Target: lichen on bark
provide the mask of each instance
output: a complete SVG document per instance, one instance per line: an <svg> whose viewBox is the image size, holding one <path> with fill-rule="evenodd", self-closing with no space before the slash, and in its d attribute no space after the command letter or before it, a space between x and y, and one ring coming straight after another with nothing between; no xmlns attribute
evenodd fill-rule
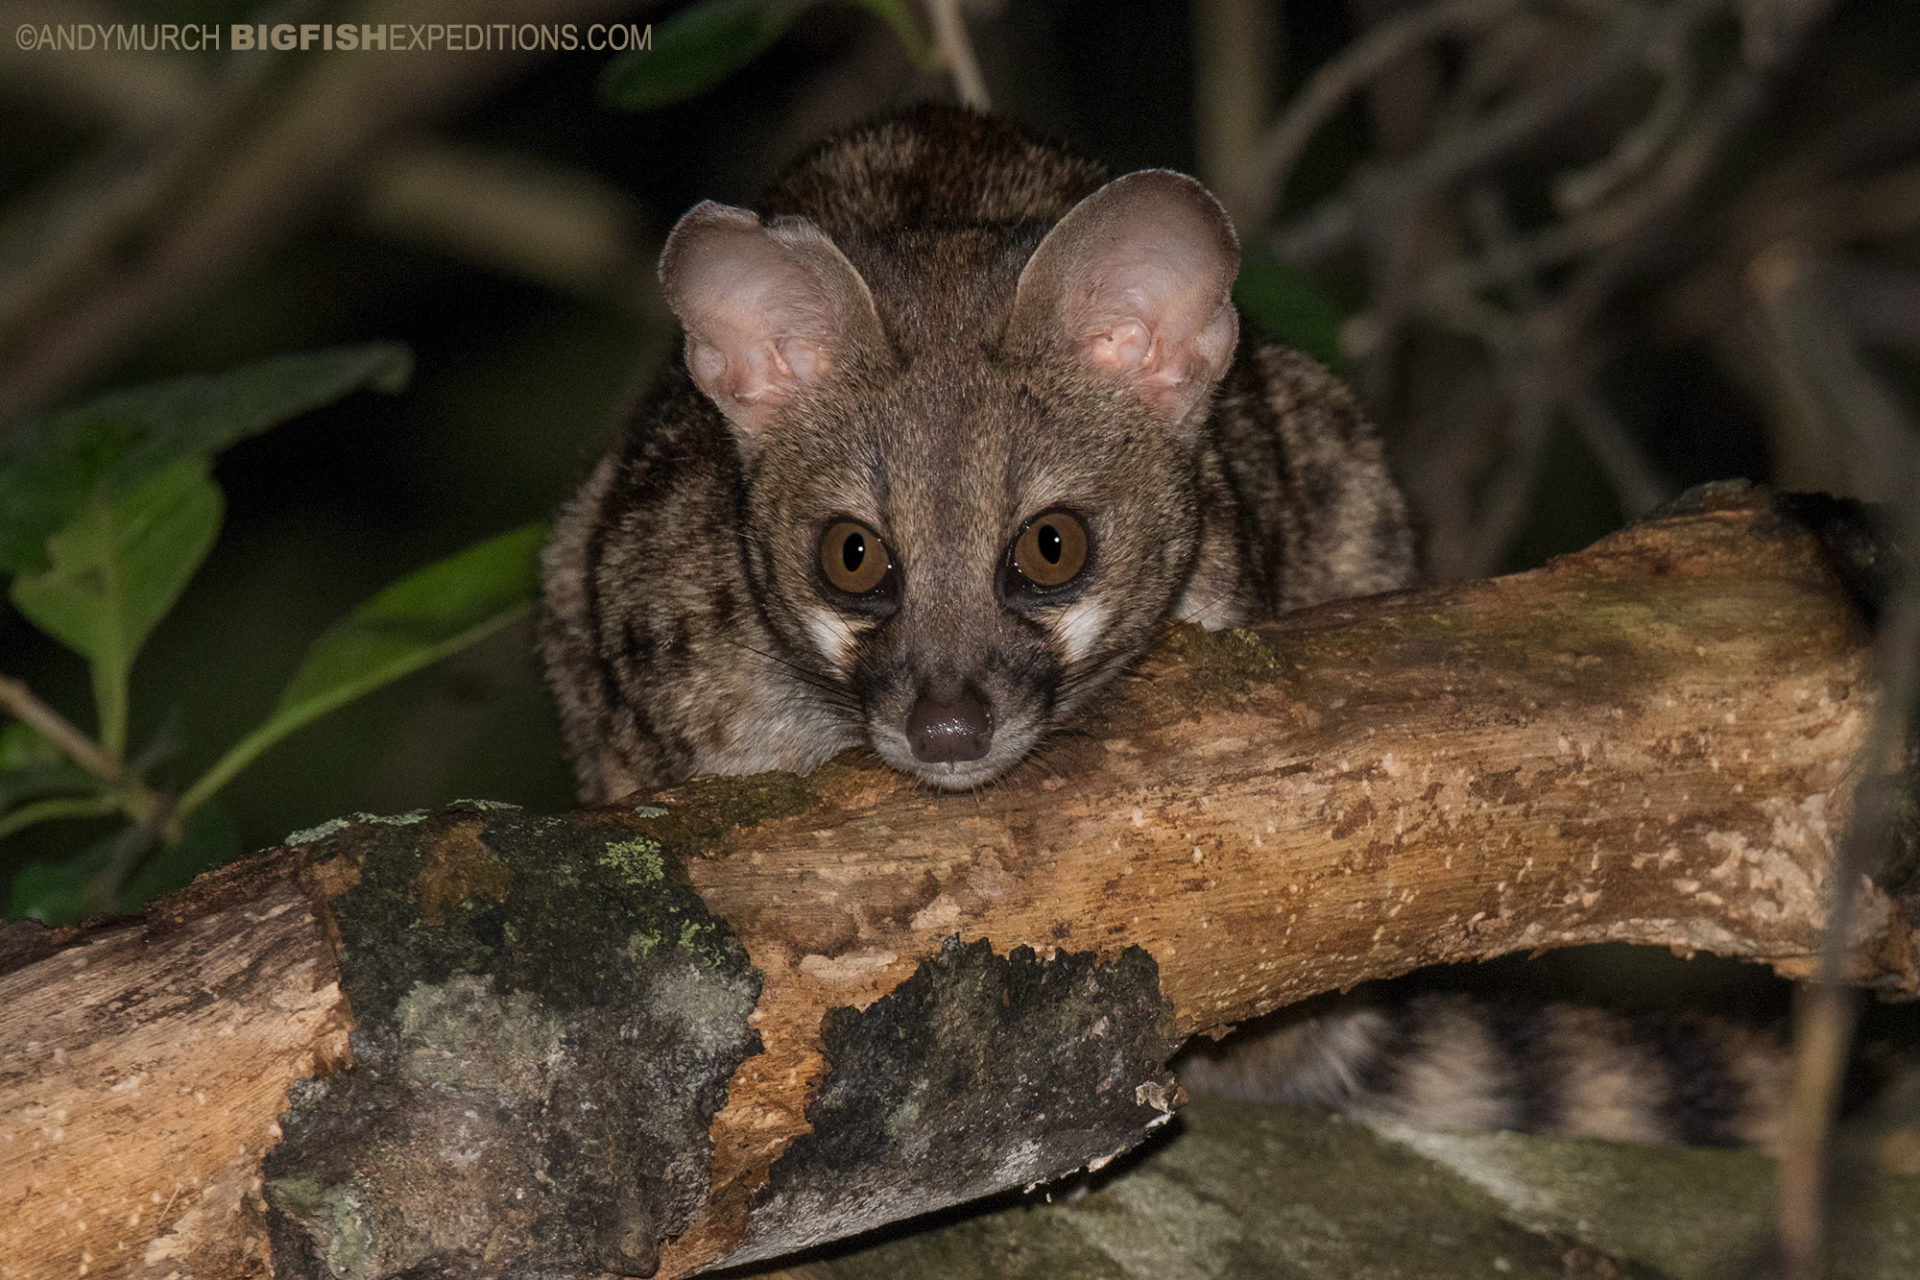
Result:
<svg viewBox="0 0 1920 1280"><path fill-rule="evenodd" d="M1176 1087L1164 1064L1179 1044L1173 1008L1159 987L1157 966L1146 952L1129 946L1110 964L1087 952L1041 958L1028 946L999 957L983 939L966 946L952 938L896 989L864 1010L841 1006L828 1012L822 1031L828 1070L806 1114L812 1126L773 1166L768 1187L755 1206L748 1237L734 1260L788 1251L1017 1186L1050 1181L1087 1165L1102 1165L1170 1115Z"/></svg>
<svg viewBox="0 0 1920 1280"><path fill-rule="evenodd" d="M681 854L627 823L452 809L410 829L360 822L325 836L306 852L316 860L345 855L359 868L358 882L330 902L345 986L357 1018L352 1069L298 1090L265 1173L279 1273L357 1280L427 1269L506 1268L520 1275L651 1274L662 1242L684 1228L706 1192L708 1128L735 1067L759 1045L747 1022L761 982L727 925L711 917L679 872Z"/></svg>

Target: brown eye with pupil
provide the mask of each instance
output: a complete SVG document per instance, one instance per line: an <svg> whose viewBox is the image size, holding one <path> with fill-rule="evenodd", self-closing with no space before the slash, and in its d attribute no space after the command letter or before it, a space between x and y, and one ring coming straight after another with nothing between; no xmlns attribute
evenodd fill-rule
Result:
<svg viewBox="0 0 1920 1280"><path fill-rule="evenodd" d="M1085 528L1077 518L1065 512L1048 512L1030 521L1015 543L1013 561L1015 569L1032 584L1042 587L1054 587L1064 585L1080 573L1087 561L1088 539Z"/></svg>
<svg viewBox="0 0 1920 1280"><path fill-rule="evenodd" d="M820 565L828 583L838 590L854 595L863 595L879 587L892 567L890 553L880 539L864 526L851 521L840 521L829 527L823 536L820 546Z"/></svg>

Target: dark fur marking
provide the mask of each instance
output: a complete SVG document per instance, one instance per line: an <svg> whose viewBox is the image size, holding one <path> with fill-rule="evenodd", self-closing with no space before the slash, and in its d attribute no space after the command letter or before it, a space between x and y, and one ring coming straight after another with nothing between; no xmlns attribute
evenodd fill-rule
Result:
<svg viewBox="0 0 1920 1280"><path fill-rule="evenodd" d="M1564 1119L1564 1102L1549 1021L1540 1006L1515 998L1497 998L1474 1002L1483 1022L1506 1061L1510 1085L1516 1106L1514 1126L1524 1132L1539 1132L1551 1129Z"/></svg>
<svg viewBox="0 0 1920 1280"><path fill-rule="evenodd" d="M1412 1005L1404 1001L1395 1001L1378 1008L1386 1023L1385 1031L1371 1048L1370 1056L1354 1064L1355 1099L1389 1098L1398 1093L1407 1065L1417 1051L1418 1037L1424 1020Z"/></svg>
<svg viewBox="0 0 1920 1280"><path fill-rule="evenodd" d="M1672 1133L1689 1145L1724 1147L1738 1144L1734 1124L1740 1109L1740 1087L1730 1072L1719 1042L1699 1020L1672 1014L1645 1014L1629 1020L1633 1039L1657 1055L1668 1086L1660 1113Z"/></svg>

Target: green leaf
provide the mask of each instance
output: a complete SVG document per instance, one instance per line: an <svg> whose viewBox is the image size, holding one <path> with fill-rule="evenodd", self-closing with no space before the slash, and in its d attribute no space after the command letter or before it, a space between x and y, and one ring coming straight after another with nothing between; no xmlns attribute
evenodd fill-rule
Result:
<svg viewBox="0 0 1920 1280"><path fill-rule="evenodd" d="M188 457L152 474L130 491L114 497L104 484L70 524L46 540L52 567L15 578L10 593L13 603L36 626L90 660L103 747L117 759L125 747L127 676L138 650L211 549L222 517L222 497L207 475L207 460Z"/></svg>
<svg viewBox="0 0 1920 1280"><path fill-rule="evenodd" d="M110 497L128 492L159 471L185 458L206 458L237 441L363 388L392 392L404 386L412 367L406 349L390 344L372 344L258 361L217 376L184 378L114 393L23 428L0 455L0 573L37 572L49 566L46 538L71 523L104 484Z"/></svg>
<svg viewBox="0 0 1920 1280"><path fill-rule="evenodd" d="M1339 339L1342 318L1336 307L1299 272L1260 243L1244 243L1242 264L1233 292L1236 303L1272 340L1296 348L1322 362L1337 374L1345 371Z"/></svg>
<svg viewBox="0 0 1920 1280"><path fill-rule="evenodd" d="M316 640L267 721L225 755L181 799L179 813L189 814L269 746L331 710L473 644L524 613L531 606L538 580L537 555L546 534L545 524L531 524L482 542L396 582L353 610Z"/></svg>
<svg viewBox="0 0 1920 1280"><path fill-rule="evenodd" d="M685 100L707 91L771 46L811 4L813 0L703 0L678 12L656 27L652 49L629 51L610 63L600 79L600 97L608 105L634 110L645 110Z"/></svg>

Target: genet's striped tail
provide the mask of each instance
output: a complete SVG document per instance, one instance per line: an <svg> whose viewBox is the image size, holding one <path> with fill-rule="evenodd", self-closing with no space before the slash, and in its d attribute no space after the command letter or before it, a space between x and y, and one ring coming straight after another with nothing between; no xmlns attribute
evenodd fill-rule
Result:
<svg viewBox="0 0 1920 1280"><path fill-rule="evenodd" d="M1782 1143L1792 1070L1791 1047L1781 1028L1761 1029L1698 1013L1672 1012L1626 1015L1582 1005L1452 993L1428 993L1391 1001L1342 1003L1320 1016L1289 1018L1215 1045L1192 1049L1175 1064L1187 1088L1243 1098L1324 1106L1361 1119L1390 1119L1430 1128L1542 1132L1640 1142L1746 1147L1777 1155ZM1867 1053L1853 1065L1850 1103L1872 1096L1900 1065L1889 1057Z"/></svg>

